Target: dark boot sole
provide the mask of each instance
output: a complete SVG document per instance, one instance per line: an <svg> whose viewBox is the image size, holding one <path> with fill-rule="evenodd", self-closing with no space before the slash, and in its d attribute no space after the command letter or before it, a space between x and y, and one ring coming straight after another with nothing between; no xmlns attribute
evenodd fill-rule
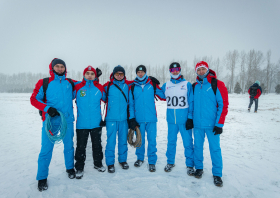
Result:
<svg viewBox="0 0 280 198"><path fill-rule="evenodd" d="M109 171L108 169L108 173L115 173L115 169L114 171Z"/></svg>
<svg viewBox="0 0 280 198"><path fill-rule="evenodd" d="M219 187L223 187L223 184L216 184L214 183L215 186Z"/></svg>
<svg viewBox="0 0 280 198"><path fill-rule="evenodd" d="M156 172L156 170L148 170L151 172Z"/></svg>
<svg viewBox="0 0 280 198"><path fill-rule="evenodd" d="M187 173L188 176L194 176L194 173L190 174L191 173Z"/></svg>
<svg viewBox="0 0 280 198"><path fill-rule="evenodd" d="M128 170L129 169L129 165L127 168L123 167L119 162L119 164L123 170Z"/></svg>
<svg viewBox="0 0 280 198"><path fill-rule="evenodd" d="M76 179L82 179L83 176L76 176Z"/></svg>
<svg viewBox="0 0 280 198"><path fill-rule="evenodd" d="M106 170L105 168L104 171L101 170L96 167L93 168L95 169L99 172L105 172Z"/></svg>

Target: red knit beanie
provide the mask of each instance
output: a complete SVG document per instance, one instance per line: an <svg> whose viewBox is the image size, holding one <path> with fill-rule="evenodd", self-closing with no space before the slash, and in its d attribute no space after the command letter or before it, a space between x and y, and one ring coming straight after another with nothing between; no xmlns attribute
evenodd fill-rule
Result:
<svg viewBox="0 0 280 198"><path fill-rule="evenodd" d="M208 70L209 70L209 66L208 66L207 62L203 61L201 61L197 63L195 69L196 74L198 69L199 68L203 67L206 68Z"/></svg>
<svg viewBox="0 0 280 198"><path fill-rule="evenodd" d="M89 66L84 69L83 76L84 76L87 71L93 71L94 72L96 77L97 77L97 75L96 71L93 67L89 65Z"/></svg>

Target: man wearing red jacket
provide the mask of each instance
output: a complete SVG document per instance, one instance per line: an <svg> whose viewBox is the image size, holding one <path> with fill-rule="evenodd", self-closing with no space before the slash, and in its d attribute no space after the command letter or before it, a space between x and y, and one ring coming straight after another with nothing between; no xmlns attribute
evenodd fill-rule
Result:
<svg viewBox="0 0 280 198"><path fill-rule="evenodd" d="M260 86L260 82L259 81L255 81L255 82L248 90L248 92L250 96L250 102L248 108L248 112L250 112L250 109L253 103L254 100L255 103L255 111L253 112L257 113L258 105L258 99L262 93L262 90Z"/></svg>

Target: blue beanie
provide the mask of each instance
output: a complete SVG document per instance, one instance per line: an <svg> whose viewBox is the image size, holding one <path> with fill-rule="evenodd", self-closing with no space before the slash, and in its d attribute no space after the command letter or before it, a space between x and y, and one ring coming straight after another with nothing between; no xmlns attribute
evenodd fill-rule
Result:
<svg viewBox="0 0 280 198"><path fill-rule="evenodd" d="M118 72L123 72L125 77L125 71L123 67L119 65L115 67L114 67L113 71L113 75Z"/></svg>

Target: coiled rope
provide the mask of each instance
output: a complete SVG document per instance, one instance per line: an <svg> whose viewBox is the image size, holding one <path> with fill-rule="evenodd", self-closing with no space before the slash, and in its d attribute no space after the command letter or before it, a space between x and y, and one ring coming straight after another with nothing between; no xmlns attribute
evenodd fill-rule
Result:
<svg viewBox="0 0 280 198"><path fill-rule="evenodd" d="M142 140L141 133L138 126L137 128L136 126L136 139L134 142L133 139L134 133L135 131L131 129L130 129L128 133L127 140L130 145L131 146L135 148L140 148L142 144Z"/></svg>
<svg viewBox="0 0 280 198"><path fill-rule="evenodd" d="M62 112L58 111L58 112L60 115L60 117L61 121L59 126L53 129L51 122L52 117L48 115L46 118L45 123L45 131L50 141L54 144L58 144L62 142L66 134L67 128L67 122L65 117Z"/></svg>

